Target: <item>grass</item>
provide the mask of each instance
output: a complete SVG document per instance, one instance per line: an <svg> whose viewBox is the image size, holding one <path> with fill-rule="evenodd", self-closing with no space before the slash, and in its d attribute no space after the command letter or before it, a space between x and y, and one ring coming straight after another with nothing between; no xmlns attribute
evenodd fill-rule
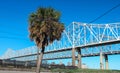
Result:
<svg viewBox="0 0 120 73"><path fill-rule="evenodd" d="M120 73L120 70L104 70L90 69L50 69L52 70L41 68L42 73L43 72L47 72L58 73ZM15 71L13 70L18 71L28 71L35 72L36 68L29 69L21 68L13 68L9 67L11 68L6 68L0 67L0 70L8 70Z"/></svg>
<svg viewBox="0 0 120 73"><path fill-rule="evenodd" d="M51 71L54 73L54 72L65 73L120 73L120 70L103 70L91 69L52 69Z"/></svg>

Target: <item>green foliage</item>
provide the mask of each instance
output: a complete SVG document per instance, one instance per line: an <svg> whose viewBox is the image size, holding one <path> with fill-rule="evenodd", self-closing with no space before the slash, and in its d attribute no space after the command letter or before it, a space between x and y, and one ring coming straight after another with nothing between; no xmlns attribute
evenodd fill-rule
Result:
<svg viewBox="0 0 120 73"><path fill-rule="evenodd" d="M90 69L53 69L51 70L53 73L57 72L62 73L120 73L120 70L102 70Z"/></svg>
<svg viewBox="0 0 120 73"><path fill-rule="evenodd" d="M60 16L61 16L60 12L55 10L52 8L44 8L42 7L40 8L35 12L30 15L29 20L29 29L30 35L29 35L31 40L36 42L37 46L40 48L47 46L48 44L53 42L55 40L59 40L61 37L62 33L64 29L64 24L59 21L60 20Z"/></svg>

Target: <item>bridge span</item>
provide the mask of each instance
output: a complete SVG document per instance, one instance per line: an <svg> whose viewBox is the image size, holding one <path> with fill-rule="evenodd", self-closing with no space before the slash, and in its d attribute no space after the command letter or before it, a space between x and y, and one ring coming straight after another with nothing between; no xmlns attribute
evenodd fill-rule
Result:
<svg viewBox="0 0 120 73"><path fill-rule="evenodd" d="M65 29L63 35L62 33L62 37L59 41L55 41L51 44L50 44L46 47L45 48L45 53L43 59L43 60L47 60L62 59L72 58L72 65L75 66L75 60L78 60L78 67L81 68L82 61L81 60L82 57L87 57L100 56L100 68L103 69L103 58L104 56L106 67L107 70L108 68L108 55L113 55L120 54L120 23L116 23L98 24L90 24L77 22L73 22L66 28ZM33 47L31 47L16 51L11 54L8 51L8 55L7 55L3 58L8 59L25 60L25 61L30 60L36 60L37 58L37 47L35 46ZM31 58L29 59L25 58L27 57Z"/></svg>

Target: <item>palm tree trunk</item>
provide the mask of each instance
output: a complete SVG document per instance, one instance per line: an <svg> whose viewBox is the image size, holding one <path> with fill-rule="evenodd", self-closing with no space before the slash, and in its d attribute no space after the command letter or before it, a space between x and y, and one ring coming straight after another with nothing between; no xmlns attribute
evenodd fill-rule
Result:
<svg viewBox="0 0 120 73"><path fill-rule="evenodd" d="M44 52L45 47L44 48L43 46L40 54L38 58L37 66L36 73L40 73L40 69L41 65Z"/></svg>
<svg viewBox="0 0 120 73"><path fill-rule="evenodd" d="M40 48L37 48L37 56L36 65L38 63L39 57L39 52Z"/></svg>

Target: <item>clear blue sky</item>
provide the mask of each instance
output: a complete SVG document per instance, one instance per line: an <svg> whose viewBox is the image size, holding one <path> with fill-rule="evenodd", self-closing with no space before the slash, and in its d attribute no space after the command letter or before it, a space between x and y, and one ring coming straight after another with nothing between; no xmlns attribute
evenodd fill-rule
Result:
<svg viewBox="0 0 120 73"><path fill-rule="evenodd" d="M62 13L61 20L61 21L65 23L66 26L72 22L75 21L82 22L86 22L86 23L91 21L102 14L116 5L120 3L120 0L0 0L0 46L0 55L4 54L7 49L7 48L11 48L15 50L17 50L23 48L24 48L35 45L34 44L34 43L29 40L28 35L28 20L29 14L35 11L36 11L37 8L42 6L45 7L49 7L49 6L54 8ZM120 7L117 8L100 19L94 22L95 23L105 23L120 22ZM114 56L114 60L112 61L119 63L120 59L117 59L118 58L116 57L120 57L120 55L116 56ZM111 67L114 69L120 69L120 67L113 64ZM112 58L111 55L110 58ZM118 60L117 62L116 59ZM90 64L89 62L88 64ZM93 64L92 66L94 66Z"/></svg>

